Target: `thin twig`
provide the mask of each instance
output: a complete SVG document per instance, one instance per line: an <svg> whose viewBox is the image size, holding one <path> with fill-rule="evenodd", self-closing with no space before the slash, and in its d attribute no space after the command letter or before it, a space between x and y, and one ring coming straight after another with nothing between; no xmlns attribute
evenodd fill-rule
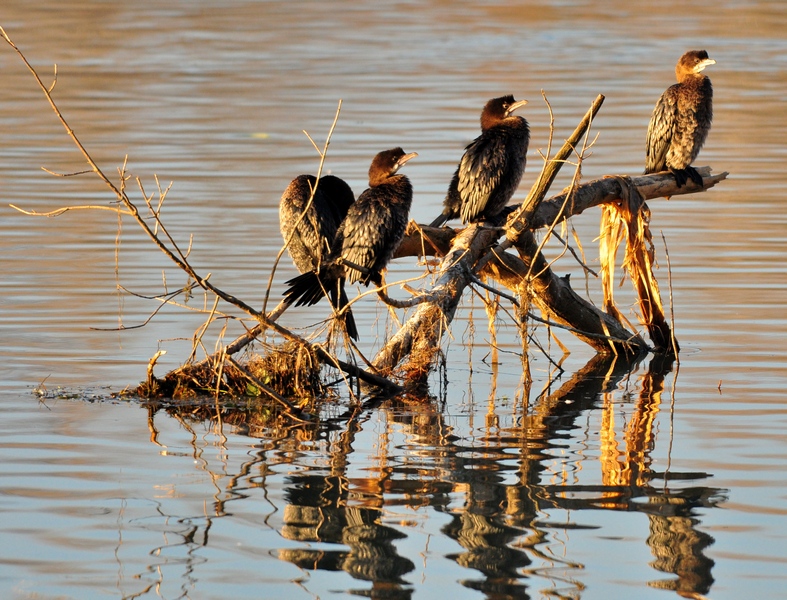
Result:
<svg viewBox="0 0 787 600"><path fill-rule="evenodd" d="M680 364L680 360L675 333L674 309L673 300L673 293L670 257L666 240L662 230L660 232L665 249L665 253L668 270L668 294L670 310L670 339L673 352L678 368Z"/></svg>
<svg viewBox="0 0 787 600"><path fill-rule="evenodd" d="M102 331L121 331L142 328L148 324L160 310L169 305L188 310L203 313L208 311L191 307L172 300L182 293L187 293L197 285L194 283L169 293L163 295L149 296L137 293L130 290L124 286L117 284L117 289L130 295L139 298L147 300L156 300L160 302L160 306L153 310L143 322L137 325L127 326L121 324L117 327L110 328L90 327L91 330ZM221 317L228 318L233 318L223 313L219 313Z"/></svg>
<svg viewBox="0 0 787 600"><path fill-rule="evenodd" d="M336 127L341 110L342 101L340 98L333 121L327 135L323 150L320 150L310 135L304 130L303 132L310 141L317 151L320 157L316 176L315 185L311 192L309 200L293 226L290 234L276 256L270 273L263 304L262 313L266 312L275 273L282 256L285 251L289 246L297 230L298 226L305 217L312 205L318 187L331 138ZM288 305L285 305L281 312L285 310Z"/></svg>
<svg viewBox="0 0 787 600"><path fill-rule="evenodd" d="M61 177L65 178L70 177L91 173L93 171L87 170L77 172L67 173L59 173L51 170L45 167L40 168L47 173L56 177Z"/></svg>
<svg viewBox="0 0 787 600"><path fill-rule="evenodd" d="M187 365L196 355L197 347L201 344L201 340L214 319L219 301L219 297L216 297L212 308L208 317L198 332L193 339L192 344L192 350L189 356L185 362ZM226 358L226 347L222 349L222 353Z"/></svg>
<svg viewBox="0 0 787 600"><path fill-rule="evenodd" d="M555 237L558 241L561 244L571 253L579 265L585 272L590 274L594 276L594 277L598 277L598 274L584 262L583 258L578 255L576 251L569 243L567 239L565 240L556 232L552 231L551 235Z"/></svg>
<svg viewBox="0 0 787 600"><path fill-rule="evenodd" d="M133 216L131 211L120 209L122 208L100 205L85 205L62 207L58 209L46 212L40 212L33 210L25 210L13 204L9 204L10 207L19 212L30 216L53 217L57 217L69 211L76 210L105 210L119 214Z"/></svg>
<svg viewBox="0 0 787 600"><path fill-rule="evenodd" d="M471 277L471 281L476 285L496 295L504 298L508 300L513 304L518 307L520 305L518 300L514 297L499 290L481 281L476 275Z"/></svg>
<svg viewBox="0 0 787 600"><path fill-rule="evenodd" d="M133 218L158 248L172 261L201 287L256 319L262 327L271 329L286 339L313 348L322 362L334 365L368 383L382 387L401 389L387 379L367 372L338 359L320 347L312 345L306 340L267 318L265 314L253 308L241 300L215 286L196 272L175 244L175 252L163 243L140 214L136 206L127 195L124 188L120 189L110 181L88 152L63 116L54 100L35 69L9 37L0 25L0 34L17 53L37 82L58 119L93 171L126 207ZM160 224L160 219L155 219L156 224ZM66 207L63 211L71 209Z"/></svg>

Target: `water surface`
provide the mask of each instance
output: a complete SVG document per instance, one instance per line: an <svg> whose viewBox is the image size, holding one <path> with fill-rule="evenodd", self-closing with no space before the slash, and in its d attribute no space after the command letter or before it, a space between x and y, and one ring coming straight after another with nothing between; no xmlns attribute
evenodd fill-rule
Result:
<svg viewBox="0 0 787 600"><path fill-rule="evenodd" d="M71 126L110 178L126 159L134 198L170 185L163 211L170 231L185 247L193 235L192 262L210 280L253 305L261 305L279 242L278 197L295 174L316 171L319 158L303 130L322 145L341 99L342 109L325 166L361 192L373 153L396 145L420 155L405 167L417 191L411 217L422 223L434 218L463 147L478 133L478 115L486 99L506 93L525 98L533 136L520 200L535 178L548 138L548 96L560 144L600 92L607 98L593 129L600 135L583 167L583 179L642 171L645 131L655 98L673 81L673 65L684 50L703 46L718 63L708 70L716 92L714 127L698 162L731 176L708 193L651 202L663 291L668 278L662 231L668 243L676 329L683 349L680 366L605 362L565 334L559 336L572 350L559 371L532 347L533 388L525 390L515 329L499 317L497 365L490 359L484 308L468 293L447 349L446 383L434 376L430 403L389 402L357 413L340 397L316 427L272 427L248 410L226 411L220 427L210 406L178 411L107 398L109 393L143 380L149 357L164 348L159 375L183 361L205 316L166 306L145 328L111 331L144 323L158 304L117 290L117 285L147 297L186 281L128 220L121 225L111 212L72 212L53 220L24 217L7 204L44 212L64 205L112 204L112 197L94 176L52 177L39 167L67 174L87 168L15 53L0 47L0 190L2 409L0 488L0 589L5 597L311 598L315 597L536 598L779 597L785 585L787 373L785 302L787 231L783 202L787 12L780 2L696 3L607 3L392 2L79 2L13 2L3 10L2 25L49 84L57 62L55 98ZM369 354L388 327L384 310L369 300L354 310ZM599 213L590 211L571 220L593 265ZM307 331L323 315L292 310L284 324ZM284 259L274 279L274 298L295 269ZM388 279L422 272L412 261L399 261ZM564 258L556 269L582 283L578 267ZM627 282L617 294L624 311L633 300ZM209 351L221 332L218 325L204 339ZM43 381L50 396L41 400L31 391ZM570 180L568 169L555 184L555 193Z"/></svg>

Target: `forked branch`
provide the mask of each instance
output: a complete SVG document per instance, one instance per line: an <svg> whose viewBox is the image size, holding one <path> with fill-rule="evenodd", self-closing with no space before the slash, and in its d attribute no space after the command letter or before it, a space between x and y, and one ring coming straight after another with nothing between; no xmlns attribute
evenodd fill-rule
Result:
<svg viewBox="0 0 787 600"><path fill-rule="evenodd" d="M1 26L0 34L19 56L33 76L62 125L87 162L91 169L109 188L116 197L128 209L122 213L132 216L140 227L163 253L201 287L242 311L258 321L260 326L259 331L269 328L286 339L312 348L309 342L269 319L267 315L255 309L243 301L215 286L197 272L190 264L175 242L170 238L174 250L167 246L139 213L138 209L126 193L124 184L118 187L106 176L76 135L60 111L50 92L51 88L47 88L34 68ZM312 346L317 357L325 363L337 367L369 384L389 389L399 389L397 385L387 379L365 371L354 365L341 361L319 346ZM64 208L46 214L56 216L72 209ZM153 210L155 226L162 226L159 215ZM121 172L121 181L125 182L125 172Z"/></svg>

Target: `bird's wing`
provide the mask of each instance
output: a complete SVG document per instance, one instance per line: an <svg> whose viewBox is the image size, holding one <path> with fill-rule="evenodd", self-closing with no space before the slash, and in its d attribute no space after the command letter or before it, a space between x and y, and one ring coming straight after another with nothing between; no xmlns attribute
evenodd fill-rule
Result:
<svg viewBox="0 0 787 600"><path fill-rule="evenodd" d="M312 251L317 255L318 259L325 260L329 254L336 235L340 220L332 204L332 200L322 190L318 189L315 195L311 209L307 214L308 222L305 218L300 227L303 237L310 237L310 242L314 245Z"/></svg>
<svg viewBox="0 0 787 600"><path fill-rule="evenodd" d="M500 182L501 174L505 172L507 159L505 136L485 136L481 135L467 147L459 165L459 172L458 190L462 199L461 214L462 221L466 223L476 219L481 215L492 193Z"/></svg>
<svg viewBox="0 0 787 600"><path fill-rule="evenodd" d="M664 92L655 106L648 128L646 144L646 173L660 172L666 168L666 156L675 131L677 120L678 101L677 94L677 86L673 85Z"/></svg>
<svg viewBox="0 0 787 600"><path fill-rule="evenodd" d="M323 242L323 226L318 216L318 210L321 200L319 189L312 204L307 211L308 200L311 195L307 176L302 176L292 181L284 193L280 202L279 218L282 235L285 240L290 240L290 250L304 260L308 260L312 266L318 265L323 257L327 255L328 251ZM333 231L329 232L332 240L337 225L333 225ZM298 268L305 268L302 263Z"/></svg>
<svg viewBox="0 0 787 600"><path fill-rule="evenodd" d="M392 223L392 215L390 209L380 202L362 202L360 198L350 209L340 228L341 234L337 238L341 237L341 257L347 261L368 269L373 269L378 258L390 242L388 238ZM369 276L347 266L347 280L351 283L358 281L367 281Z"/></svg>

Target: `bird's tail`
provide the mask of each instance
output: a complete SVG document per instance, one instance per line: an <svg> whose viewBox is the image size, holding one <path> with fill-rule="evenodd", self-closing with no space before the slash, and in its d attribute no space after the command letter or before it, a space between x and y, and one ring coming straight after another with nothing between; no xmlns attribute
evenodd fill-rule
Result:
<svg viewBox="0 0 787 600"><path fill-rule="evenodd" d="M294 304L297 306L312 305L318 302L325 294L325 288L321 282L321 277L317 271L308 271L286 282L288 288L284 294L285 299L288 304Z"/></svg>
<svg viewBox="0 0 787 600"><path fill-rule="evenodd" d="M330 300L333 307L338 311L345 307L349 302L348 298L345 291L343 280L339 280L330 290ZM354 317L350 309L347 309L343 316L347 334L355 341L359 340L359 336Z"/></svg>
<svg viewBox="0 0 787 600"><path fill-rule="evenodd" d="M344 287L344 277L336 278L322 270L318 271L308 271L286 282L289 287L284 294L286 303L298 306L315 305L328 291L330 301L335 310L339 311L349 303ZM358 341L359 335L352 312L348 309L342 317L346 327L347 334L354 340Z"/></svg>
<svg viewBox="0 0 787 600"><path fill-rule="evenodd" d="M444 225L451 217L450 213L446 210L441 213L435 220L430 223L429 227L440 227Z"/></svg>

